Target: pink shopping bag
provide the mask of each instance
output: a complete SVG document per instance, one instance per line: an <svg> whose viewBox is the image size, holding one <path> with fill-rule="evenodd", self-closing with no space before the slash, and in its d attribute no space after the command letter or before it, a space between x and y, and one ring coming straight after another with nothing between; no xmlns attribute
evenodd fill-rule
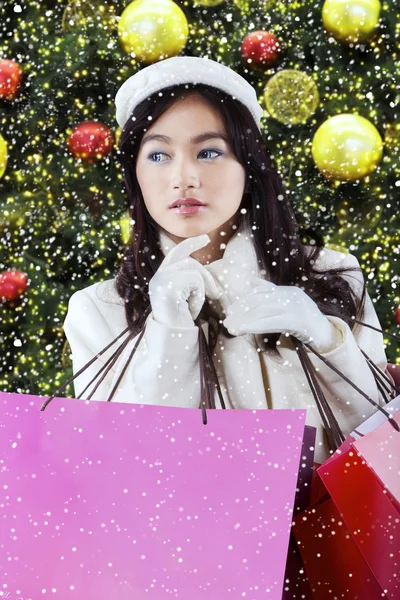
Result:
<svg viewBox="0 0 400 600"><path fill-rule="evenodd" d="M201 599L282 600L283 582L305 419L305 410L246 410L230 411L208 410L208 425L203 425L198 409L191 409L55 398L45 411L39 411L44 397L0 392L0 492L1 518L0 541L0 591L10 600L48 598L87 600Z"/></svg>

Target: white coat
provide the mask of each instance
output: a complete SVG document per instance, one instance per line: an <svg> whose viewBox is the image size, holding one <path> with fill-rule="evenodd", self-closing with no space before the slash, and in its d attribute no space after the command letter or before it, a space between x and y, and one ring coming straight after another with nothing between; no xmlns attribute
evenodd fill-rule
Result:
<svg viewBox="0 0 400 600"><path fill-rule="evenodd" d="M219 334L213 358L226 408L251 409L307 408L306 423L317 428L315 461L322 462L329 456L329 446L315 401L296 352L289 338L282 334L279 339L276 351L261 352L258 348L257 335L249 334L229 339ZM146 323L145 334L122 379L112 401L198 408L200 403L200 375L198 355L198 327L173 329L156 322L150 313ZM114 288L114 279L109 279L75 292L70 298L64 329L71 348L74 374L122 332L127 326L124 303ZM360 348L384 371L387 365L382 334L357 324L353 332L341 318L327 317L342 334L342 344L324 353L325 357L375 401L384 404L373 376ZM220 286L222 296L221 305L225 308L249 289L249 280L252 276L267 277L260 272L249 229L237 230L227 244L223 257L205 266ZM322 388L344 433L348 434L376 410L367 400L309 350L306 350L315 368ZM134 337L93 396L92 400L105 401L138 338ZM328 267L360 266L355 256L324 248L315 266L320 270ZM74 381L75 396L79 397L86 386L125 337L123 337ZM380 324L371 299L368 294L363 321L380 328ZM362 288L363 277L361 273L355 272L343 275L358 294ZM162 231L160 239L164 256L176 244ZM202 327L208 340L208 323L203 322ZM216 392L216 408L221 406ZM82 397L86 398L93 386Z"/></svg>

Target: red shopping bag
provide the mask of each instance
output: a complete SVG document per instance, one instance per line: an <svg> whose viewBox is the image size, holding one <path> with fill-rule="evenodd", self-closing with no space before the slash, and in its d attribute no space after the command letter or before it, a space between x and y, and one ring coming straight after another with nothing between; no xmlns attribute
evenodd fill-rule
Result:
<svg viewBox="0 0 400 600"><path fill-rule="evenodd" d="M373 575L354 538L351 534L334 502L328 494L315 505L296 518L292 529L298 545L310 586L313 600L331 600L335 598L350 600L380 600L387 597Z"/></svg>
<svg viewBox="0 0 400 600"><path fill-rule="evenodd" d="M301 343L293 337L296 350L312 391L332 447L335 452L331 458L318 468L311 492L311 506L293 519L292 532L297 542L311 590L313 600L343 599L356 600L400 599L400 516L399 511L400 489L399 479L400 469L400 412L390 414L390 405L396 405L396 410L400 409L400 396L389 402L390 387L399 393L398 382L379 369L363 351L386 404L384 408L362 391L324 357L307 344L303 344L344 379L379 410L351 436L344 437L333 412L323 393L311 362Z"/></svg>
<svg viewBox="0 0 400 600"><path fill-rule="evenodd" d="M349 436L333 456L318 468L317 472L326 490L326 494L294 519L292 530L302 557L305 570L310 582L314 600L338 598L377 600L383 598L394 600L400 597L400 433L387 418L374 429L368 431L365 435ZM400 425L400 409L391 416ZM389 404L396 404L400 401L399 396Z"/></svg>

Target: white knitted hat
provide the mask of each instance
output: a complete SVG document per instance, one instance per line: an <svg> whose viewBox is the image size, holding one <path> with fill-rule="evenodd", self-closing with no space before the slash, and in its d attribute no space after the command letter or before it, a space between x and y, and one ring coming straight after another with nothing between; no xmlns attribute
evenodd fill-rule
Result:
<svg viewBox="0 0 400 600"><path fill-rule="evenodd" d="M163 60L145 67L127 79L119 89L115 97L116 111L116 120L122 129L138 104L155 92L172 85L188 83L205 83L222 90L240 101L248 107L259 129L263 110L258 101L256 92L249 82L230 68L213 60L207 58L187 56L180 56Z"/></svg>

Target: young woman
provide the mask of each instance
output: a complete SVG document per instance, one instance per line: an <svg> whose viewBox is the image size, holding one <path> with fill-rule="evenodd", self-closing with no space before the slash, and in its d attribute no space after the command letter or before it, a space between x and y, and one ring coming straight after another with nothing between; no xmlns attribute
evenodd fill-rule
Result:
<svg viewBox="0 0 400 600"><path fill-rule="evenodd" d="M363 351L384 371L387 365L382 334L354 323L354 318L381 328L355 256L301 243L287 191L271 160L260 129L261 110L255 90L245 79L219 63L195 57L176 57L151 65L129 78L116 95L117 119L122 129L119 145L133 230L116 278L94 284L71 295L64 327L72 351L74 375L90 362L74 382L77 397L125 402L198 408L201 403L200 373L204 365L199 349L199 326L205 334L226 409L307 408L307 423L317 427L316 461L321 462L329 455L328 441L314 398L291 337L309 344L376 402L385 403ZM343 433L349 433L375 410L367 400L310 350L306 349L319 381ZM130 337L115 355L115 344L94 360L97 355L128 328ZM88 385L114 353L114 362L103 370L99 384ZM216 393L215 407L221 408L221 398Z"/></svg>

